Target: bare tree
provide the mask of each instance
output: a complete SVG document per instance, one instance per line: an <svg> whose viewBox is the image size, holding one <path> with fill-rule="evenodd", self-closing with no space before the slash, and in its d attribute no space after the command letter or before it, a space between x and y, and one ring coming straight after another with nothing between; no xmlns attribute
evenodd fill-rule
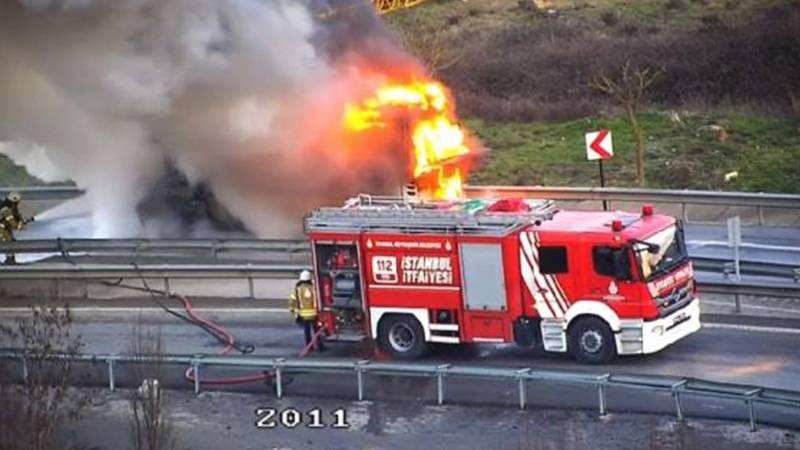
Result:
<svg viewBox="0 0 800 450"><path fill-rule="evenodd" d="M23 353L24 359L25 375L18 383L11 382L11 377L3 377L0 388L0 450L44 450L52 448L53 432L66 422L79 419L90 400L90 391L69 389L74 374L72 357L80 353L83 345L79 336L72 333L72 318L68 307L35 306L31 308L31 316L18 320L15 327L0 326L0 336L4 347L11 347Z"/></svg>
<svg viewBox="0 0 800 450"><path fill-rule="evenodd" d="M632 66L630 62L626 62L619 73L610 76L602 72L591 80L591 87L609 96L624 109L627 118L631 125L634 135L636 150L637 183L642 187L645 183L644 154L644 142L643 131L638 119L640 108L649 88L663 72L648 67L642 68Z"/></svg>
<svg viewBox="0 0 800 450"><path fill-rule="evenodd" d="M422 61L432 76L451 67L461 59L461 53L458 47L449 42L445 30L421 30L420 27L406 27L400 29L403 45L407 51Z"/></svg>
<svg viewBox="0 0 800 450"><path fill-rule="evenodd" d="M161 359L164 352L163 341L160 329L152 329L144 326L142 318L140 317L132 327L130 352L138 360L132 366L132 372L136 381L141 383L140 389L133 390L130 395L130 426L131 438L134 450L162 450L174 448L173 428L166 397L160 383L164 375L164 365Z"/></svg>

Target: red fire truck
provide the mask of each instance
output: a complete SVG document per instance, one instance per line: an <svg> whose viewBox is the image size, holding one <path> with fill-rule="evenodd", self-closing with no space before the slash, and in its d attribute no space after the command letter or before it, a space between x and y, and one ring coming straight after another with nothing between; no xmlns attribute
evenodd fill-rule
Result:
<svg viewBox="0 0 800 450"><path fill-rule="evenodd" d="M606 363L617 355L654 353L700 329L699 302L695 294L692 264L688 258L681 223L671 216L657 214L646 204L640 213L568 211L558 210L551 201L529 200L470 201L442 203L407 202L399 198L360 196L341 207L316 209L305 219L305 229L311 241L315 279L319 297L320 321L328 339L373 338L381 349L403 360L422 356L430 343L515 343L526 348L540 345L548 352L569 352L582 363Z"/></svg>

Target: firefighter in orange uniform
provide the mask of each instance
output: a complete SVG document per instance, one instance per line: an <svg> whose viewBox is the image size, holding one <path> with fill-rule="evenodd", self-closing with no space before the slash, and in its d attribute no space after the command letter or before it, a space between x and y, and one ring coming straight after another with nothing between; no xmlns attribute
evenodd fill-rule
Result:
<svg viewBox="0 0 800 450"><path fill-rule="evenodd" d="M289 298L289 310L293 314L298 325L303 326L306 346L310 344L314 335L320 330L317 321L317 301L314 287L312 281L312 276L309 270L302 271L293 291ZM322 336L320 335L315 344L316 350L320 351L324 351L324 346L322 342Z"/></svg>

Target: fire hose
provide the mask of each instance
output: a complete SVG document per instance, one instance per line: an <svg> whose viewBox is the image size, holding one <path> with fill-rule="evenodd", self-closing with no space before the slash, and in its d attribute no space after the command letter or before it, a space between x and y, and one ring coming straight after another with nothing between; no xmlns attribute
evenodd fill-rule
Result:
<svg viewBox="0 0 800 450"><path fill-rule="evenodd" d="M252 344L239 344L231 333L221 326L196 314L193 309L191 301L183 295L152 289L149 285L139 269L138 264L133 264L145 288L150 294L154 302L167 312L199 327L225 345L221 354L229 354L234 348L242 354L248 354L254 352L255 348ZM260 374L237 377L231 377L201 380L201 383L211 385L227 385L242 384L269 380L273 375L266 371ZM182 315L167 307L157 298L156 293L178 299L182 303L187 316ZM320 328L312 337L310 341L301 351L298 356L303 357L307 356L316 345L324 329ZM194 367L188 367L184 375L187 381L195 382Z"/></svg>
<svg viewBox="0 0 800 450"><path fill-rule="evenodd" d="M166 312L171 315L200 328L226 346L220 354L228 354L234 349L243 354L250 354L256 349L252 344L244 344L238 343L233 335L222 326L200 316L194 312L192 303L188 297L178 294L152 288L140 270L137 263L133 262L132 264L143 284L144 288L122 284L122 279L114 283L103 282L107 285L148 292L153 302ZM243 376L201 380L202 384L217 385L225 385L242 384L268 380L272 377L271 373L265 371L260 374ZM298 356L303 357L307 356L317 344L324 330L320 328L313 335L310 341L300 352ZM181 314L164 304L157 295L176 299L181 302L186 315ZM59 250L64 258L73 265L77 264L71 257L68 250L64 248L62 242L58 239ZM193 383L195 380L193 367L189 367L184 375L187 380Z"/></svg>

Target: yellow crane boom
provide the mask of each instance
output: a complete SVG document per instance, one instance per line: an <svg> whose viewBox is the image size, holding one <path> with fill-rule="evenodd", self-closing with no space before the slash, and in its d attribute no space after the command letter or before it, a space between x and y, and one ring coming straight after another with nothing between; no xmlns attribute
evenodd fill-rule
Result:
<svg viewBox="0 0 800 450"><path fill-rule="evenodd" d="M384 15L389 13L416 6L428 0L370 0L370 2L374 7L379 15ZM352 9L364 7L368 4L362 1L364 0L358 0L347 6L341 6L337 8L318 12L318 17L324 20L328 20L333 19L340 14Z"/></svg>
<svg viewBox="0 0 800 450"><path fill-rule="evenodd" d="M427 0L371 0L380 15L387 14L399 10L413 7Z"/></svg>

